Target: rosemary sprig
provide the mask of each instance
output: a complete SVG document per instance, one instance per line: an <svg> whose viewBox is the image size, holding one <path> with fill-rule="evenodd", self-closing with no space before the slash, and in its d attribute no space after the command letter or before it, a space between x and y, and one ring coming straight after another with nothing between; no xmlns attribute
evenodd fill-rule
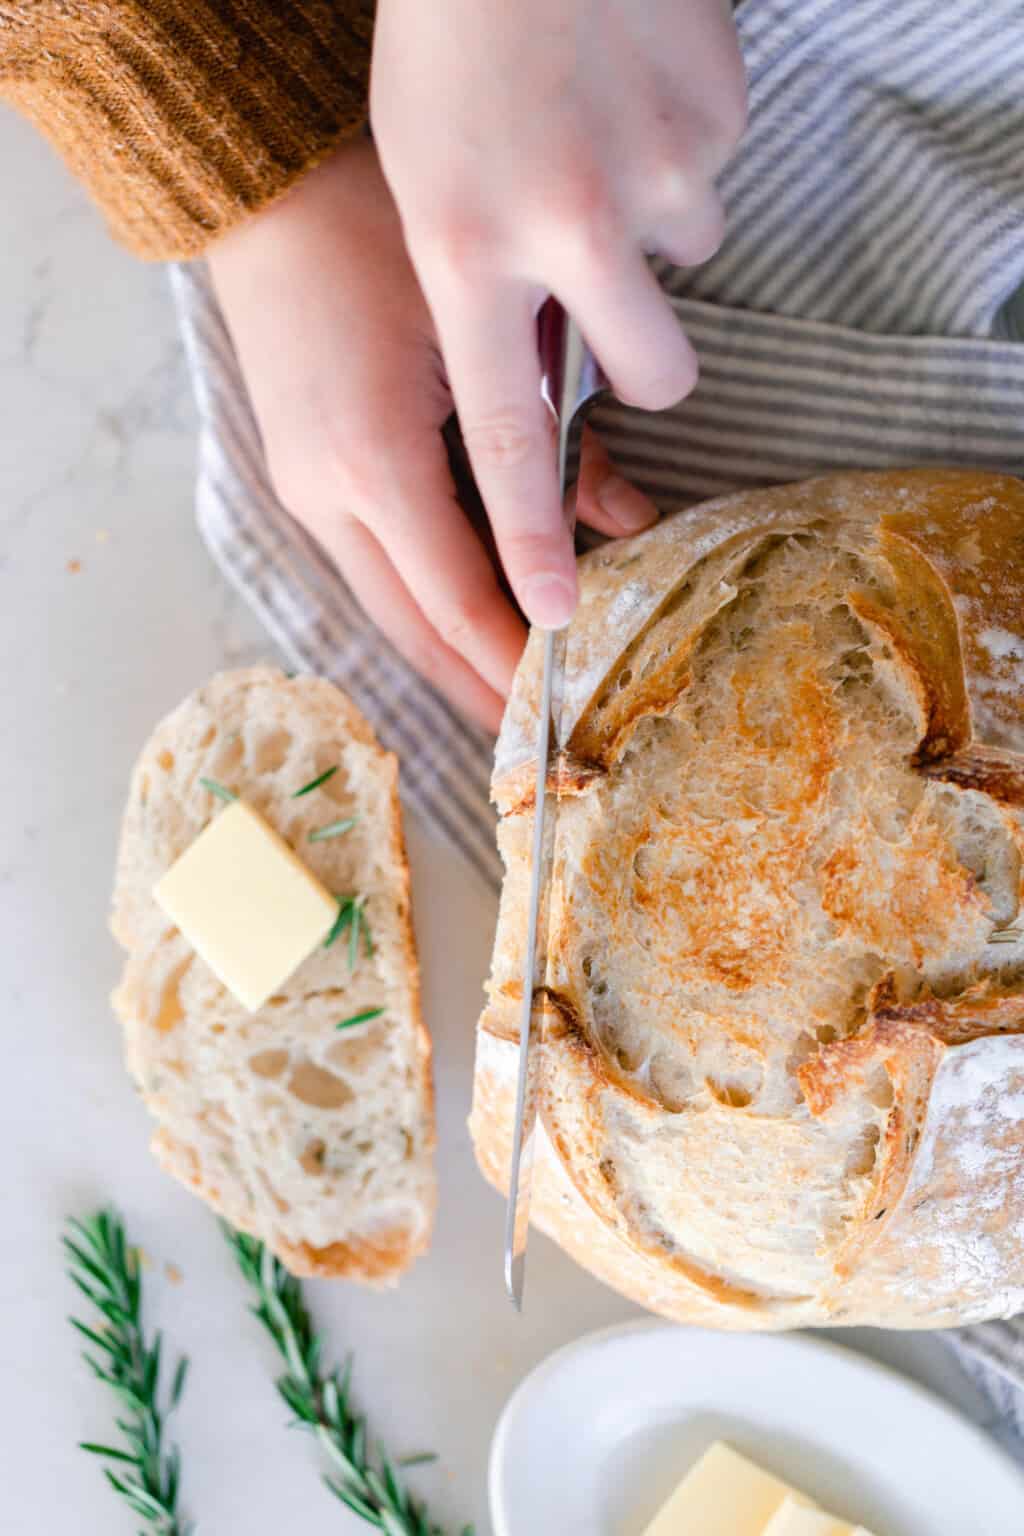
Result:
<svg viewBox="0 0 1024 1536"><path fill-rule="evenodd" d="M338 766L334 765L326 770L293 793L292 798L299 798L309 794L332 778L338 772Z"/></svg>
<svg viewBox="0 0 1024 1536"><path fill-rule="evenodd" d="M377 1018L385 1011L382 1005L366 1009L342 1020L336 1026L336 1030L345 1030Z"/></svg>
<svg viewBox="0 0 1024 1536"><path fill-rule="evenodd" d="M338 897L339 911L334 923L324 941L324 948L330 948L345 931L349 929L349 969L355 971L358 960L360 933L363 938L366 953L368 957L373 955L373 940L364 912L367 897L363 896Z"/></svg>
<svg viewBox="0 0 1024 1536"><path fill-rule="evenodd" d="M82 1353L92 1372L118 1395L126 1416L115 1421L125 1443L119 1447L80 1441L83 1450L116 1464L119 1470L103 1469L110 1485L157 1536L187 1536L192 1529L177 1512L180 1466L178 1448L165 1446L164 1419L180 1400L188 1366L187 1357L179 1358L165 1410L160 1407L161 1334L147 1342L141 1319L141 1284L137 1251L127 1245L121 1218L111 1209L103 1209L84 1221L69 1219L63 1241L69 1278L103 1317L94 1328L73 1317L68 1320L98 1353Z"/></svg>
<svg viewBox="0 0 1024 1536"><path fill-rule="evenodd" d="M324 949L332 946L346 929L352 920L353 912L353 898L339 898L339 909L337 917L332 927L324 941Z"/></svg>
<svg viewBox="0 0 1024 1536"><path fill-rule="evenodd" d="M232 802L238 799L237 794L213 779L200 777L199 782L202 787L215 796L226 802Z"/></svg>
<svg viewBox="0 0 1024 1536"><path fill-rule="evenodd" d="M342 818L310 832L308 836L308 841L317 842L334 838L348 832L356 825L358 817L353 816Z"/></svg>
<svg viewBox="0 0 1024 1536"><path fill-rule="evenodd" d="M242 1274L257 1298L251 1310L269 1334L288 1368L275 1385L296 1423L313 1433L333 1463L334 1475L324 1476L325 1484L340 1501L369 1524L391 1536L444 1536L443 1529L430 1521L425 1507L405 1488L394 1464L378 1446L376 1455L368 1451L365 1419L354 1412L350 1403L351 1360L343 1370L324 1370L321 1361L323 1342L306 1307L300 1285L261 1242L221 1224ZM472 1526L465 1526L460 1536L473 1536Z"/></svg>

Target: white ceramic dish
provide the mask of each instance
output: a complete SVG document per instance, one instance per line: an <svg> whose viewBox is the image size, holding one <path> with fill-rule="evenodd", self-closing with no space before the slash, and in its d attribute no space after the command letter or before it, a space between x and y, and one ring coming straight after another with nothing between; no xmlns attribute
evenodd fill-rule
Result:
<svg viewBox="0 0 1024 1536"><path fill-rule="evenodd" d="M638 1536L684 1473L711 1441L721 1438L810 1493L825 1506L883 1536L1020 1536L1024 1529L1024 1478L1010 1459L980 1431L927 1391L852 1351L802 1335L726 1335L644 1321L587 1336L549 1357L526 1378L507 1404L495 1434L490 1462L490 1493L495 1536Z"/></svg>

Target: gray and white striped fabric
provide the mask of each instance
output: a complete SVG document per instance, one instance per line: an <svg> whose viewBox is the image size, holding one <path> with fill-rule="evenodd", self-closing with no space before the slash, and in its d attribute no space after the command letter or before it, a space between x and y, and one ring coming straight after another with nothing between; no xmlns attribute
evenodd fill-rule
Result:
<svg viewBox="0 0 1024 1536"><path fill-rule="evenodd" d="M665 268L660 274L701 357L702 377L694 396L677 409L653 418L608 403L594 420L625 471L665 508L743 487L797 479L834 468L955 461L1024 473L1024 206L1024 2L999 0L748 0L736 10L750 83L751 125L741 151L722 181L730 233L719 255L696 274ZM277 503L267 481L258 434L230 342L203 270L178 268L173 279L201 417L197 511L203 535L228 578L248 597L287 657L342 683L402 757L405 795L493 886L499 877L487 791L490 744L413 675L363 616L333 569ZM990 1399L1004 1431L1024 1437L1024 1324L991 1323L946 1336Z"/></svg>

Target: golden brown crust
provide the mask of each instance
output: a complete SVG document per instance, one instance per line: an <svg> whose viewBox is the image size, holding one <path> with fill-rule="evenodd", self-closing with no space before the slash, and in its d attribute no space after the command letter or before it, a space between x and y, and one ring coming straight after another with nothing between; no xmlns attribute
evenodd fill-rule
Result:
<svg viewBox="0 0 1024 1536"><path fill-rule="evenodd" d="M389 1283L427 1249L430 1239L408 1227L394 1227L368 1237L357 1237L317 1248L307 1243L294 1244L279 1235L269 1244L291 1273L304 1278L325 1278L348 1279L373 1284ZM153 1155L164 1170L230 1220L233 1214L226 1208L223 1192L219 1186L204 1180L199 1159L194 1149L176 1140L164 1128L154 1134L151 1146ZM232 1222L239 1230L255 1236L265 1235L237 1216Z"/></svg>
<svg viewBox="0 0 1024 1536"><path fill-rule="evenodd" d="M915 572L931 572L947 586L957 617L967 695L970 703L974 744L1000 746L1014 738L1018 754L1024 747L1024 688L1007 685L1007 659L991 646L990 636L1019 634L1024 603L1021 551L1024 534L1024 485L1017 477L953 469L895 472L879 477L875 504L894 491L923 492L921 505L880 509L881 527L915 549L919 562L907 565L897 593L901 601L908 601L916 583Z"/></svg>
<svg viewBox="0 0 1024 1536"><path fill-rule="evenodd" d="M292 1274L309 1278L343 1278L374 1284L386 1283L406 1269L415 1258L426 1251L427 1244L421 1238L418 1242L408 1228L400 1227L383 1231L371 1238L353 1239L316 1248L308 1244L293 1245L285 1241L279 1243L277 1251L286 1267Z"/></svg>
<svg viewBox="0 0 1024 1536"><path fill-rule="evenodd" d="M1020 757L981 746L972 746L921 765L923 773L930 778L955 785L962 789L980 791L1000 803L1014 807L1024 807L1024 766Z"/></svg>
<svg viewBox="0 0 1024 1536"><path fill-rule="evenodd" d="M542 1130L534 1192L535 1220L585 1265L633 1298L681 1320L760 1328L835 1321L929 1327L1024 1307L1024 1224L988 1219L995 1204L1024 1214L1024 1162L1009 1157L1017 1108L1024 1120L1024 940L1016 941L1024 890L1024 488L1014 478L952 469L845 475L726 498L685 512L581 562L581 608L568 634L556 859L551 898L551 989L544 1015ZM482 1169L500 1188L507 1176L537 703L540 648L531 636L501 731L493 785L507 870L487 1008L481 1021L471 1129Z"/></svg>

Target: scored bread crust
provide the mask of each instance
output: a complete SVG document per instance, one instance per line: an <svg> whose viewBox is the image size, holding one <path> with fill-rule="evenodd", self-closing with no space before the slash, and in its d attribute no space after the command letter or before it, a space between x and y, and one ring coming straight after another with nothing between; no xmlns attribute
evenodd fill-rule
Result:
<svg viewBox="0 0 1024 1536"><path fill-rule="evenodd" d="M1024 486L1008 476L930 469L842 475L719 499L681 512L644 534L583 557L580 606L567 637L557 837L550 904L549 987L539 994L540 1119L531 1217L585 1267L633 1299L678 1320L740 1329L839 1323L910 1327L955 1325L1024 1309L1024 560ZM482 1172L507 1188L517 1059L540 666L540 636L531 635L498 738L493 787L506 870L487 1003L479 1028L471 1130Z"/></svg>
<svg viewBox="0 0 1024 1536"><path fill-rule="evenodd" d="M259 667L219 674L160 722L134 767L119 847L111 926L128 957L112 1002L124 1028L126 1064L147 1106L159 1121L151 1146L158 1162L238 1228L263 1239L293 1273L391 1283L429 1244L436 1198L433 1165L435 1134L430 1040L423 1021L395 756L381 749L368 723L347 697L325 680ZM362 895L373 946L350 971L349 935L309 956L263 1007L250 1015L227 991L157 907L152 887L220 809L200 779L222 783L262 813L333 893ZM354 814L357 824L341 836L309 842L310 831ZM383 1015L338 1034L339 1021L380 1005ZM295 800L295 792L331 767L338 770L317 789Z"/></svg>

